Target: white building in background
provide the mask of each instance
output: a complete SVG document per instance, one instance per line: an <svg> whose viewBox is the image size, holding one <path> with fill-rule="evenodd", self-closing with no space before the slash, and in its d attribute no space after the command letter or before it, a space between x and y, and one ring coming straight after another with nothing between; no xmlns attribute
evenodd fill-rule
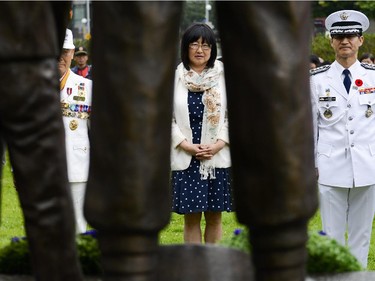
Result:
<svg viewBox="0 0 375 281"><path fill-rule="evenodd" d="M91 36L92 24L92 13L91 0L73 0L72 5L73 13L73 17L69 25L69 26L73 33L74 39L87 39L88 36Z"/></svg>

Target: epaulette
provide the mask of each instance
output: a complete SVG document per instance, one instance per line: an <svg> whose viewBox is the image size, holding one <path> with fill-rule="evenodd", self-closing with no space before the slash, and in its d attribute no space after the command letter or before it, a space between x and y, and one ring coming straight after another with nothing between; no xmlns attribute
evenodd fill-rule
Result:
<svg viewBox="0 0 375 281"><path fill-rule="evenodd" d="M310 70L310 75L314 75L319 73L327 71L331 66L332 65L326 65L316 68Z"/></svg>
<svg viewBox="0 0 375 281"><path fill-rule="evenodd" d="M361 63L361 66L367 69L374 70L375 70L375 65L366 63Z"/></svg>

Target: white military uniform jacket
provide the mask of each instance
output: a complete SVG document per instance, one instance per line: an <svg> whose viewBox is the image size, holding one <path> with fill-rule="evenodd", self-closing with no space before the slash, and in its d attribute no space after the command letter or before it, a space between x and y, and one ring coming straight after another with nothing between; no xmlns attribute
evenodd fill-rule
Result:
<svg viewBox="0 0 375 281"><path fill-rule="evenodd" d="M89 117L91 112L92 90L92 81L70 71L65 85L60 94L61 105L65 130L66 147L68 171L69 182L86 182L88 178L90 148L89 137Z"/></svg>
<svg viewBox="0 0 375 281"><path fill-rule="evenodd" d="M348 95L343 84L342 72L344 69L336 60L332 65L319 68L311 71L311 87L314 129L316 164L319 170L319 183L325 185L350 188L354 186L365 186L375 184L375 68L369 65L361 64L358 61L349 68L352 82Z"/></svg>

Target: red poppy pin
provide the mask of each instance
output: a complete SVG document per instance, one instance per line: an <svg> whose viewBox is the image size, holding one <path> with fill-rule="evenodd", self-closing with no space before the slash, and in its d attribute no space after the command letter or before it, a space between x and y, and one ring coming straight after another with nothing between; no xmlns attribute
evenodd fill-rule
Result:
<svg viewBox="0 0 375 281"><path fill-rule="evenodd" d="M359 87L363 85L363 81L360 79L356 79L355 81L355 85Z"/></svg>

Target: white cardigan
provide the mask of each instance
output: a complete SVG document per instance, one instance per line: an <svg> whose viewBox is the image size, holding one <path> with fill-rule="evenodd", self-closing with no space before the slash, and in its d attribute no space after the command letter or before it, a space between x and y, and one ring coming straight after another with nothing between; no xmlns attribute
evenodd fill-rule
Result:
<svg viewBox="0 0 375 281"><path fill-rule="evenodd" d="M172 127L171 152L171 171L180 170L184 170L188 168L190 164L192 156L179 147L179 144L186 139L188 142L192 143L192 132L190 125L188 107L188 90L180 79L177 70L175 76L173 112ZM231 160L229 146L228 119L227 116L227 104L225 83L224 76L224 71L222 71L220 77L218 88L221 94L221 105L222 109L220 114L219 127L217 138L223 140L226 144L218 153L214 155L212 159L214 163L215 168L227 168L231 166ZM222 62L216 60L215 64L219 64L221 69L223 70Z"/></svg>

